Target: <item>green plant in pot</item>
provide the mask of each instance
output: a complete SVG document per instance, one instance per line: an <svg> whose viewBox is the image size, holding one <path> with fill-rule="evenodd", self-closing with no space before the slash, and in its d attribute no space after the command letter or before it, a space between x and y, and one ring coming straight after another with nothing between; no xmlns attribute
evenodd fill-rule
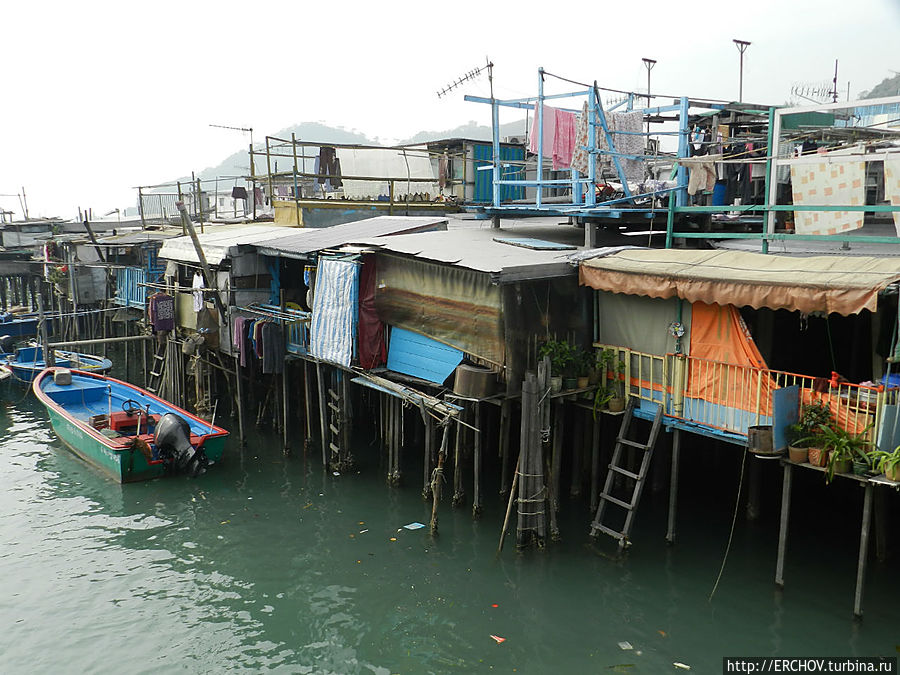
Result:
<svg viewBox="0 0 900 675"><path fill-rule="evenodd" d="M853 461L861 456L866 456L866 450L870 444L866 436L868 428L857 434L853 434L841 428L823 424L820 428L822 437L823 448L828 452L828 456L826 468L826 482L832 482L835 473L847 473L851 471Z"/></svg>
<svg viewBox="0 0 900 675"><path fill-rule="evenodd" d="M572 349L568 342L553 339L549 339L540 346L538 353L540 360L549 356L551 370L550 377L551 392L558 393L562 388L562 379L569 368L573 358Z"/></svg>
<svg viewBox="0 0 900 675"><path fill-rule="evenodd" d="M625 371L625 363L614 354L608 371L612 373L612 382L609 389L614 393L608 404L610 412L621 412L625 407L625 383L621 376Z"/></svg>
<svg viewBox="0 0 900 675"><path fill-rule="evenodd" d="M872 466L875 471L885 474L886 478L893 481L900 482L900 445L892 452L888 452L876 450L869 453L872 462Z"/></svg>
<svg viewBox="0 0 900 675"><path fill-rule="evenodd" d="M827 459L827 454L823 449L822 426L832 426L833 418L828 404L813 402L802 406L798 422L788 427L789 440L789 456L791 461L799 463L807 461L815 466L824 466Z"/></svg>
<svg viewBox="0 0 900 675"><path fill-rule="evenodd" d="M578 389L583 389L589 386L590 380L590 374L593 369L595 362L595 355L593 350L577 349L576 353L577 373L578 380L577 385Z"/></svg>

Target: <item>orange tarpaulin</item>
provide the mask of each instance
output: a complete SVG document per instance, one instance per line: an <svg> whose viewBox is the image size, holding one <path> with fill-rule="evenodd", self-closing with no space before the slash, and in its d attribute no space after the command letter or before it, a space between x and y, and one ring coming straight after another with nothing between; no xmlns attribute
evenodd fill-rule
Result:
<svg viewBox="0 0 900 675"><path fill-rule="evenodd" d="M766 370L767 366L737 309L732 305L721 305L696 302L692 304L692 319L690 345L691 355L686 396L717 404L754 412L758 410L761 415L771 416L771 393L775 388L775 384L767 374L756 369Z"/></svg>

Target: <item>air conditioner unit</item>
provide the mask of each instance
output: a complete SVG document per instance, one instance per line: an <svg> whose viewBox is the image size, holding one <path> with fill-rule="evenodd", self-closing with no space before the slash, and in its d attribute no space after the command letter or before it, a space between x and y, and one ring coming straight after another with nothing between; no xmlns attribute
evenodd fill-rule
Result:
<svg viewBox="0 0 900 675"><path fill-rule="evenodd" d="M503 143L519 145L524 145L525 141L525 136L508 136L503 139Z"/></svg>

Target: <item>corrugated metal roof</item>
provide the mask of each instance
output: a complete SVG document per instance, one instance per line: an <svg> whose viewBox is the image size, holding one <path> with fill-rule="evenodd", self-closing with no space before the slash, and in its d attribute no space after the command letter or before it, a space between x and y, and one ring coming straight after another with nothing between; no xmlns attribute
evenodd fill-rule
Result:
<svg viewBox="0 0 900 675"><path fill-rule="evenodd" d="M498 283L509 283L517 281L564 276L575 273L575 269L568 259L569 251L535 250L506 244L497 240L503 238L502 231L490 228L478 229L470 228L445 231L393 236L356 242L390 251L494 274Z"/></svg>
<svg viewBox="0 0 900 675"><path fill-rule="evenodd" d="M284 226L260 225L244 225L238 226L222 225L224 226L207 227L207 232L197 235L208 263L214 266L220 264L224 258L237 254L239 246L253 244L261 240L273 242L282 237L287 237L298 232L296 228ZM160 258L184 262L198 263L199 261L190 236L180 236L164 242L159 253Z"/></svg>
<svg viewBox="0 0 900 675"><path fill-rule="evenodd" d="M372 218L323 228L314 228L292 229L290 236L267 240L261 240L254 242L258 252L264 255L283 257L304 258L307 254L352 243L359 243L364 239L417 232L446 230L448 221L447 217L431 217L380 216Z"/></svg>

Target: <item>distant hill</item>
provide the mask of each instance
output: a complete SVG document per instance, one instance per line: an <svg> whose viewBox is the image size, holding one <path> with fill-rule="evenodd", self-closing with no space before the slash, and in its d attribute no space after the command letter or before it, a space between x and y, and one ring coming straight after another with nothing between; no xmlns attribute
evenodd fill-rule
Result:
<svg viewBox="0 0 900 675"><path fill-rule="evenodd" d="M872 89L870 91L861 93L861 98L879 98L900 95L900 73L896 73L893 77L886 78Z"/></svg>

